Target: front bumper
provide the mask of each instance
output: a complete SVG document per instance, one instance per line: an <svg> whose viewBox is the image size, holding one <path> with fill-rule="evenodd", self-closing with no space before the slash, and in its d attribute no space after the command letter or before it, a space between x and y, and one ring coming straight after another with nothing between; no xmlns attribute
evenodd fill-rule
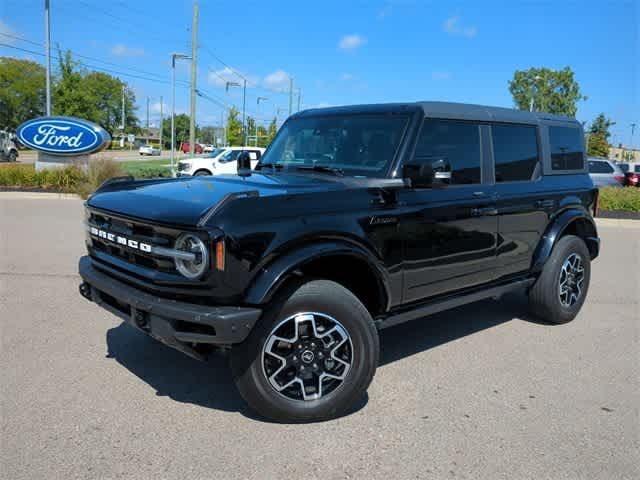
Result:
<svg viewBox="0 0 640 480"><path fill-rule="evenodd" d="M157 297L115 279L95 268L90 257L82 256L79 262L79 273L84 282L79 286L81 295L124 320L136 328L170 346L199 359L204 359L201 346L206 345L229 345L244 341L262 313L262 309L245 307L199 305Z"/></svg>

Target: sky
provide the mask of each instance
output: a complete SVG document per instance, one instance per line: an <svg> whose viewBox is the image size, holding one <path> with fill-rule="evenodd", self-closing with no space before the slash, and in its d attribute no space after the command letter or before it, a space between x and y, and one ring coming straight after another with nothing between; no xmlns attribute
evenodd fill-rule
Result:
<svg viewBox="0 0 640 480"><path fill-rule="evenodd" d="M197 99L197 122L202 125L220 125L224 103L242 108L242 88L233 87L226 93L226 82L244 82L235 72L247 79L246 112L265 122L277 114L280 121L288 115L290 80L294 81L293 111L297 110L299 88L302 109L347 104L434 100L514 107L507 85L515 70L546 66L555 69L571 66L587 100L578 103L578 120L591 122L600 111L614 121L611 143L631 144L631 123L637 123L632 144L640 147L640 0L584 1L539 0L437 2L414 0L382 1L226 1L200 0L197 89L205 96ZM110 70L128 82L137 97L139 119L146 121L146 101L149 96L151 124L158 123L161 95L166 116L171 107L170 52L190 53L193 0L150 1L86 0L51 0L51 42L84 57L76 57L89 66ZM43 62L44 13L42 0L0 0L0 45L0 54ZM180 61L177 66L176 112L189 112L190 61Z"/></svg>

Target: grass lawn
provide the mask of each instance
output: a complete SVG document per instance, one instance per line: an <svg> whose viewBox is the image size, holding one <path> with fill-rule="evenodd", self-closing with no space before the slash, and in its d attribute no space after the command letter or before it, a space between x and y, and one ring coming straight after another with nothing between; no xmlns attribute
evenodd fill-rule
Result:
<svg viewBox="0 0 640 480"><path fill-rule="evenodd" d="M119 162L118 164L125 173L137 177L167 176L171 176L170 159L155 159L153 160L136 160Z"/></svg>

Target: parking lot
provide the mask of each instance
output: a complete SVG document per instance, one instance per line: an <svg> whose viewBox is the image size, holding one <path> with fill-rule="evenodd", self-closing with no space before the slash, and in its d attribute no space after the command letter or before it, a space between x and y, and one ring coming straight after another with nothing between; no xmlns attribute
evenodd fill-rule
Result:
<svg viewBox="0 0 640 480"><path fill-rule="evenodd" d="M574 323L551 327L528 317L522 296L512 294L499 302L485 301L383 331L381 364L367 397L347 416L331 422L306 425L281 425L263 421L248 410L234 387L223 357L204 365L168 348L125 325L78 294L77 258L85 251L81 200L9 193L0 193L0 320L1 404L0 477L8 479L59 478L255 478L336 478L638 479L640 470L640 221L598 221L603 251L594 264L587 303Z"/></svg>

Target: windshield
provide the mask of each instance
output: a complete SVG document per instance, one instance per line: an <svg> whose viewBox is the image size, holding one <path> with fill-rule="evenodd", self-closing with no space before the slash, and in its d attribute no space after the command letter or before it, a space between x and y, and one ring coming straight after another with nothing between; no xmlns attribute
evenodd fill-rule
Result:
<svg viewBox="0 0 640 480"><path fill-rule="evenodd" d="M374 115L349 115L300 118L287 121L261 160L260 165L280 165L284 168L289 168L321 166L341 170L347 175L371 177L379 177L384 176L397 151L409 117L389 114L376 114Z"/></svg>
<svg viewBox="0 0 640 480"><path fill-rule="evenodd" d="M225 150L221 148L215 148L208 156L209 158L213 158L217 156Z"/></svg>

